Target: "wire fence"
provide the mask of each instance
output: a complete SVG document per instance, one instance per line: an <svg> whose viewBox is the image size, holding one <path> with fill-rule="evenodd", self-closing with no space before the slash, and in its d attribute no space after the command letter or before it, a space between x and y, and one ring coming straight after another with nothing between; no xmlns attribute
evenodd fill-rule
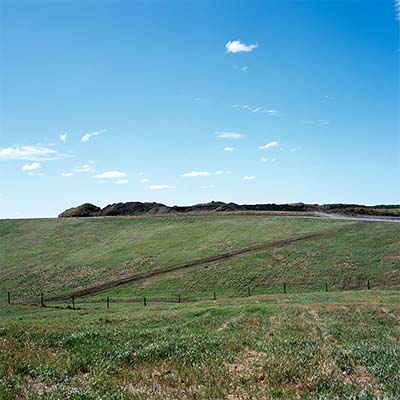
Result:
<svg viewBox="0 0 400 400"><path fill-rule="evenodd" d="M100 297L87 296L65 295L63 300L52 300L51 296L47 302L45 294L42 292L34 299L27 301L8 291L6 305L23 305L28 306L70 309L76 310L90 304L99 305L103 305L108 309L114 304L132 304L136 303L141 304L145 307L153 303L189 303L200 302L223 299L230 299L248 297L259 295L276 294L294 294L324 292L340 292L352 290L372 290L372 283L369 278L368 280L354 283L349 287L344 288L327 282L303 282L291 283L283 282L273 285L254 286L250 285L238 288L229 287L229 290L217 290L204 292L198 295L183 290L184 295L179 294L167 297L137 296L127 297L109 296L103 297L104 293L99 293ZM375 286L374 289L388 289Z"/></svg>

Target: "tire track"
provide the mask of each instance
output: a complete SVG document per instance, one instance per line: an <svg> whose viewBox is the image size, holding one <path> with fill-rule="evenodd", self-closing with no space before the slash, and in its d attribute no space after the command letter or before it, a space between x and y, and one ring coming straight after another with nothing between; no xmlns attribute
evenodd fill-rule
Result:
<svg viewBox="0 0 400 400"><path fill-rule="evenodd" d="M46 301L60 301L68 299L73 296L76 298L98 294L117 287L135 282L142 281L152 277L165 275L169 273L199 265L210 263L217 261L222 261L247 254L259 251L282 247L301 241L313 239L332 235L364 225L364 221L353 224L311 233L300 236L263 243L216 255L200 259L196 259L179 265L157 269L147 272L130 275L126 277L72 292L68 294L50 297L46 298Z"/></svg>

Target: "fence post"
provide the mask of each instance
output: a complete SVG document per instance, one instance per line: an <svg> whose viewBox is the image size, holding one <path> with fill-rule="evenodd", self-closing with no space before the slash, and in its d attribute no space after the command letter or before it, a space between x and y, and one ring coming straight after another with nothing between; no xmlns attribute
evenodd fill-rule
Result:
<svg viewBox="0 0 400 400"><path fill-rule="evenodd" d="M367 287L369 291L370 289L370 281L368 278L367 283Z"/></svg>
<svg viewBox="0 0 400 400"><path fill-rule="evenodd" d="M72 307L75 311L75 297L76 296L72 295Z"/></svg>
<svg viewBox="0 0 400 400"><path fill-rule="evenodd" d="M216 300L216 292L214 290L214 300Z"/></svg>
<svg viewBox="0 0 400 400"><path fill-rule="evenodd" d="M144 307L145 306L147 305L146 297L144 297L143 300Z"/></svg>
<svg viewBox="0 0 400 400"><path fill-rule="evenodd" d="M328 292L328 285L329 284L325 283L325 291Z"/></svg>
<svg viewBox="0 0 400 400"><path fill-rule="evenodd" d="M42 307L44 307L44 299L43 292L41 292L40 297L41 308Z"/></svg>
<svg viewBox="0 0 400 400"><path fill-rule="evenodd" d="M181 303L181 297L182 296L178 295L178 303Z"/></svg>
<svg viewBox="0 0 400 400"><path fill-rule="evenodd" d="M285 295L286 293L286 283L283 283L283 289Z"/></svg>
<svg viewBox="0 0 400 400"><path fill-rule="evenodd" d="M108 296L107 298L107 309L109 309L110 304L110 300Z"/></svg>
<svg viewBox="0 0 400 400"><path fill-rule="evenodd" d="M248 295L250 298L251 295L250 286L248 286Z"/></svg>
<svg viewBox="0 0 400 400"><path fill-rule="evenodd" d="M8 303L10 306L11 302L11 296L10 291L7 292L8 299Z"/></svg>

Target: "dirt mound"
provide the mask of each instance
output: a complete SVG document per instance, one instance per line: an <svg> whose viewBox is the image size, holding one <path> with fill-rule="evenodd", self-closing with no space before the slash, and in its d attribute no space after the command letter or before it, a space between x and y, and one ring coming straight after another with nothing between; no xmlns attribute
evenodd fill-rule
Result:
<svg viewBox="0 0 400 400"><path fill-rule="evenodd" d="M232 202L228 203L214 201L207 203L197 204L189 206L167 206L163 204L154 202L138 202L116 203L108 205L102 209L90 203L86 203L78 207L69 209L58 215L62 218L69 217L114 216L130 216L148 214L192 213L238 211L271 211L294 212L322 212L334 214L378 216L400 216L400 206L391 205L368 206L352 204L327 204L323 205L299 203L281 204L270 203L268 204L244 204L240 205Z"/></svg>
<svg viewBox="0 0 400 400"><path fill-rule="evenodd" d="M98 213L102 210L100 208L90 203L85 203L77 207L71 208L66 210L58 216L59 218L80 217L85 217L96 216L101 215Z"/></svg>
<svg viewBox="0 0 400 400"><path fill-rule="evenodd" d="M101 216L114 216L123 215L127 216L134 215L138 215L146 213L156 208L165 207L165 205L158 203L153 203L131 202L125 203L117 203L108 205L101 210Z"/></svg>

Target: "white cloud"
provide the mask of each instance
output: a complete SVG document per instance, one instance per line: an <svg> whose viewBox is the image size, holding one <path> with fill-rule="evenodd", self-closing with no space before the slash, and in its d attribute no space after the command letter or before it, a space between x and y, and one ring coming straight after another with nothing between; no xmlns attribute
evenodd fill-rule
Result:
<svg viewBox="0 0 400 400"><path fill-rule="evenodd" d="M84 165L76 167L74 171L76 172L74 173L94 173L95 171L95 170L92 165L88 164L84 164Z"/></svg>
<svg viewBox="0 0 400 400"><path fill-rule="evenodd" d="M54 160L59 159L67 157L66 156L57 152L56 150L44 147L38 146L18 146L14 148L9 147L0 149L0 159L24 160L31 161L37 161Z"/></svg>
<svg viewBox="0 0 400 400"><path fill-rule="evenodd" d="M221 170L219 170L215 172L215 175L219 175L223 174L223 171Z"/></svg>
<svg viewBox="0 0 400 400"><path fill-rule="evenodd" d="M69 172L63 172L62 171L61 176L65 177L69 177L75 175L79 173L94 173L95 171L95 169L92 164L94 163L92 161L88 161L88 164L79 165Z"/></svg>
<svg viewBox="0 0 400 400"><path fill-rule="evenodd" d="M204 185L199 187L201 188L199 189L208 189L215 188L215 185Z"/></svg>
<svg viewBox="0 0 400 400"><path fill-rule="evenodd" d="M241 139L245 137L246 135L241 133L233 132L215 132L216 136L223 139Z"/></svg>
<svg viewBox="0 0 400 400"><path fill-rule="evenodd" d="M395 6L396 14L396 18L399 22L400 20L400 0L395 0Z"/></svg>
<svg viewBox="0 0 400 400"><path fill-rule="evenodd" d="M98 131L92 132L88 132L83 135L81 139L82 142L88 142L91 138L99 135L103 133L105 133L108 131L105 129L103 129Z"/></svg>
<svg viewBox="0 0 400 400"><path fill-rule="evenodd" d="M110 179L119 178L123 178L128 176L126 173L114 170L113 171L109 171L94 175L95 178L102 179Z"/></svg>
<svg viewBox="0 0 400 400"><path fill-rule="evenodd" d="M208 176L211 174L207 171L190 171L192 172L185 173L180 176L184 177L201 177Z"/></svg>
<svg viewBox="0 0 400 400"><path fill-rule="evenodd" d="M317 120L313 120L308 119L304 120L301 120L300 123L303 124L312 125L325 126L329 124L330 122L330 121L325 119Z"/></svg>
<svg viewBox="0 0 400 400"><path fill-rule="evenodd" d="M65 143L67 139L68 133L66 132L64 133L59 136L61 141Z"/></svg>
<svg viewBox="0 0 400 400"><path fill-rule="evenodd" d="M266 162L272 163L276 161L276 160L275 156L274 158L271 158L261 157L260 161L264 163L268 163Z"/></svg>
<svg viewBox="0 0 400 400"><path fill-rule="evenodd" d="M257 178L254 176L244 176L240 179L247 181L251 180L255 180Z"/></svg>
<svg viewBox="0 0 400 400"><path fill-rule="evenodd" d="M31 164L26 164L22 167L22 171L31 171L39 169L41 166L42 165L38 162L34 162Z"/></svg>
<svg viewBox="0 0 400 400"><path fill-rule="evenodd" d="M165 185L150 185L149 188L151 190L160 190L175 189L176 187L177 186Z"/></svg>
<svg viewBox="0 0 400 400"><path fill-rule="evenodd" d="M150 180L146 178L144 178L139 181L142 183L146 183L150 182Z"/></svg>
<svg viewBox="0 0 400 400"><path fill-rule="evenodd" d="M244 66L241 68L243 72L246 72L248 70L248 66Z"/></svg>
<svg viewBox="0 0 400 400"><path fill-rule="evenodd" d="M279 145L277 141L273 141L273 142L268 143L264 145L257 147L262 150L263 150L271 148L276 147Z"/></svg>
<svg viewBox="0 0 400 400"><path fill-rule="evenodd" d="M128 184L128 179L120 179L116 181L116 184Z"/></svg>
<svg viewBox="0 0 400 400"><path fill-rule="evenodd" d="M31 176L44 176L44 173L40 172L29 172L28 175Z"/></svg>
<svg viewBox="0 0 400 400"><path fill-rule="evenodd" d="M236 149L233 147L225 147L223 150L226 152L232 152Z"/></svg>
<svg viewBox="0 0 400 400"><path fill-rule="evenodd" d="M238 108L242 110L248 111L253 113L262 112L266 113L270 116L277 116L279 115L279 111L272 109L267 109L263 107L259 106L253 107L246 104L244 105L240 105L236 104L232 106L234 108Z"/></svg>
<svg viewBox="0 0 400 400"><path fill-rule="evenodd" d="M228 41L225 46L226 48L228 53L248 52L250 52L254 49L258 47L258 44L251 44L247 45L243 43L240 42L240 40L235 40L233 41Z"/></svg>

